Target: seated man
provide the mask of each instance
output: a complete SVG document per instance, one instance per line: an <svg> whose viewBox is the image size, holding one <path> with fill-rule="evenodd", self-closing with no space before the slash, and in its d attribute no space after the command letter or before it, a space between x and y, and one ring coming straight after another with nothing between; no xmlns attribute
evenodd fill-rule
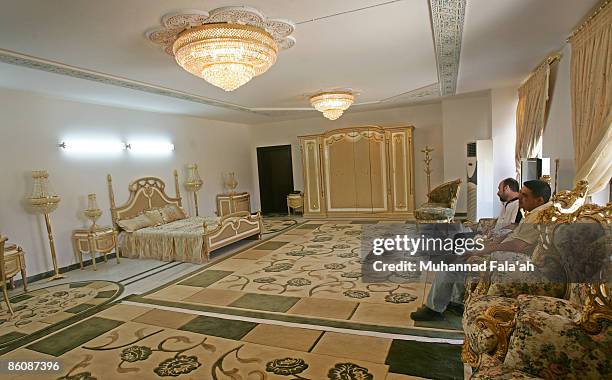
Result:
<svg viewBox="0 0 612 380"><path fill-rule="evenodd" d="M483 250L464 254L460 259L464 261L468 259L470 255L479 255L484 256L496 251L506 251L531 254L538 240L539 235L536 226L539 212L550 206L549 200L551 195L551 188L545 181L533 180L524 183L519 196L519 207L529 214L522 219L514 231L501 241L496 240L488 241ZM410 315L413 320L417 321L440 320L444 319L443 313L448 307L453 295L453 288L461 288L464 293L463 285L467 276L467 272L437 272L425 304Z"/></svg>
<svg viewBox="0 0 612 380"><path fill-rule="evenodd" d="M511 224L518 224L522 218L522 214L519 210L519 204L520 190L518 181L512 178L507 178L499 183L497 195L502 203L501 209L495 225L494 229L498 231Z"/></svg>
<svg viewBox="0 0 612 380"><path fill-rule="evenodd" d="M522 218L522 214L519 210L519 184L514 178L506 178L499 183L497 195L502 203L500 212L498 217L495 221L493 228L493 235L497 235L508 229L513 224L518 224ZM471 232L464 232L454 235L454 238L464 238L473 237L485 231L473 231Z"/></svg>

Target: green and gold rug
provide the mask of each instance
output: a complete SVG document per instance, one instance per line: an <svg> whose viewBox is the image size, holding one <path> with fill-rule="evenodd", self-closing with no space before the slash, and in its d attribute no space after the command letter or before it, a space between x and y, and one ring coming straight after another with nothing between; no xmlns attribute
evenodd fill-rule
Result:
<svg viewBox="0 0 612 380"><path fill-rule="evenodd" d="M350 221L310 221L289 230L252 248L208 265L201 270L140 296L128 297L132 301L186 309L292 322L403 334L454 339L462 339L461 326L461 316L448 313L445 321L438 322L416 323L409 318L410 313L421 306L428 287L425 282L403 283L365 283L361 282L360 239L364 223L371 224L376 222ZM414 225L406 225L409 230Z"/></svg>
<svg viewBox="0 0 612 380"><path fill-rule="evenodd" d="M289 228L296 225L298 222L294 219L289 218L285 217L269 217L265 216L261 219L263 219L263 229L262 234L268 234L280 232Z"/></svg>
<svg viewBox="0 0 612 380"><path fill-rule="evenodd" d="M30 291L13 297L10 300L15 314L12 318L6 307L0 310L0 354L11 350L95 313L120 295L123 290L122 285L109 281L87 281L83 282L73 282Z"/></svg>
<svg viewBox="0 0 612 380"><path fill-rule="evenodd" d="M2 360L34 360L60 363L60 369L54 373L35 374L37 379L80 380L115 379L152 379L167 378L223 380L407 380L425 377L435 379L461 379L463 375L459 354L460 346L445 344L409 341L377 336L335 332L315 328L300 328L276 324L265 324L224 317L215 317L158 309L146 306L119 304L106 309L87 319L3 356ZM8 379L31 379L33 374L11 374Z"/></svg>

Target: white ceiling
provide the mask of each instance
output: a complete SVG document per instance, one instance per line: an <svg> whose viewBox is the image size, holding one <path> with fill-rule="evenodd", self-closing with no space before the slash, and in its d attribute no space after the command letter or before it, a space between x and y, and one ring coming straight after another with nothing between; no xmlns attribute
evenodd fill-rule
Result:
<svg viewBox="0 0 612 380"><path fill-rule="evenodd" d="M425 87L438 81L428 0L254 0L244 3L220 0L205 1L183 0L106 0L102 1L64 0L0 0L0 48L92 71L145 83L249 108L294 108L309 107L305 94L330 87L349 87L361 92L356 102L375 102ZM266 73L233 92L225 92L180 69L170 56L144 37L146 30L160 25L160 19L166 13L187 9L209 10L227 5L247 5L255 7L271 18L289 19L297 24L294 36L298 42L293 48L280 52L278 62ZM464 93L519 83L550 51L560 48L573 28L598 0L468 0L464 24L457 93ZM6 64L0 64L0 86L35 91L98 103L124 106L154 111L181 113L243 123L260 123L292 118L318 116L312 111L284 111L261 114L234 110L162 96ZM351 111L382 108L406 104L415 100L401 96L392 101L364 106L352 107Z"/></svg>

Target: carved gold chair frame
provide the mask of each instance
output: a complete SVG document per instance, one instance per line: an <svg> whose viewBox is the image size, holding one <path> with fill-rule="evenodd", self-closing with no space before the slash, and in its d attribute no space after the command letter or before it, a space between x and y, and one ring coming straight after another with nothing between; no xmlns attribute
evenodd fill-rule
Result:
<svg viewBox="0 0 612 380"><path fill-rule="evenodd" d="M543 211L539 218L540 236L540 244L543 249L548 249L552 242L551 235L557 226L586 220L602 224L609 239L612 222L612 202L604 206L593 204L583 204L589 187L586 181L579 181L574 190L560 192L553 197L553 206ZM600 333L605 324L612 322L612 290L609 283L605 279L601 281L587 284L588 291L583 304L580 319L577 323L584 331L592 335ZM493 334L497 344L492 351L486 354L502 363L508 351L509 342L515 327L517 313L521 305L506 306L492 305L474 320L478 328L487 329ZM466 305L477 296L487 294L491 283L488 276L482 276L478 283L470 282L466 284ZM466 338L462 350L462 360L473 368L478 368L482 363L484 355L473 351ZM569 298L570 286L567 286L565 298Z"/></svg>

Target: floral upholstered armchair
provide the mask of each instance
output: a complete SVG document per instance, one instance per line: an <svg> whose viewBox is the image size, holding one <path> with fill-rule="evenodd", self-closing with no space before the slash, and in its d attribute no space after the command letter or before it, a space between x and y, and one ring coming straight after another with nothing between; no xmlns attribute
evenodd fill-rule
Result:
<svg viewBox="0 0 612 380"><path fill-rule="evenodd" d="M428 197L428 201L415 210L414 214L417 223L449 223L453 221L455 214L457 200L461 182L460 178L438 186L429 192Z"/></svg>
<svg viewBox="0 0 612 380"><path fill-rule="evenodd" d="M543 275L539 273L533 273L531 281L524 281L525 277L521 275L520 281L513 282L509 280L513 273L498 272L494 274L484 272L478 276L468 276L466 283L465 305L468 305L472 299L482 295L499 296L514 298L521 294L542 295L557 297L563 297L567 290L565 284L539 283L532 278ZM560 192L552 197L552 205L541 216L547 220L543 220L543 225L549 229L541 229L540 233L541 237L539 244L534 250L533 256L542 260L554 260L549 265L556 268L556 259L558 252L550 251L551 245L550 241L554 234L556 226L562 221L565 223L574 222L583 214L575 213L578 208L584 205L588 189L588 182L583 180L577 183L574 189ZM487 257L472 257L469 261L477 263L499 257L507 258L510 253L502 252L495 252ZM523 262L531 259L526 255L513 253L516 259ZM557 218L557 214L562 215L572 215L576 219L570 220ZM549 219L556 218L554 223ZM590 217L587 221L593 221Z"/></svg>
<svg viewBox="0 0 612 380"><path fill-rule="evenodd" d="M540 236L541 240L533 257L534 262L541 260L545 267L558 266L565 275L566 282L530 283L517 287L505 287L501 295L491 295L485 285L479 284L480 289L473 290L466 308L463 321L466 337L462 354L463 361L475 369L474 379L556 378L612 378L612 294L610 254L612 250L612 202L604 207L593 205L583 205L577 209L557 202L556 206L541 215ZM572 230L567 226L578 223ZM501 293L499 288L492 293Z"/></svg>
<svg viewBox="0 0 612 380"><path fill-rule="evenodd" d="M572 289L574 295L567 300L543 296L520 295L515 305L491 307L481 316L479 322L490 325L497 333L496 338L502 338L497 344L505 349L499 350L497 355L483 355L472 379L518 379L522 378L561 379L595 379L612 378L612 283L573 284Z"/></svg>

